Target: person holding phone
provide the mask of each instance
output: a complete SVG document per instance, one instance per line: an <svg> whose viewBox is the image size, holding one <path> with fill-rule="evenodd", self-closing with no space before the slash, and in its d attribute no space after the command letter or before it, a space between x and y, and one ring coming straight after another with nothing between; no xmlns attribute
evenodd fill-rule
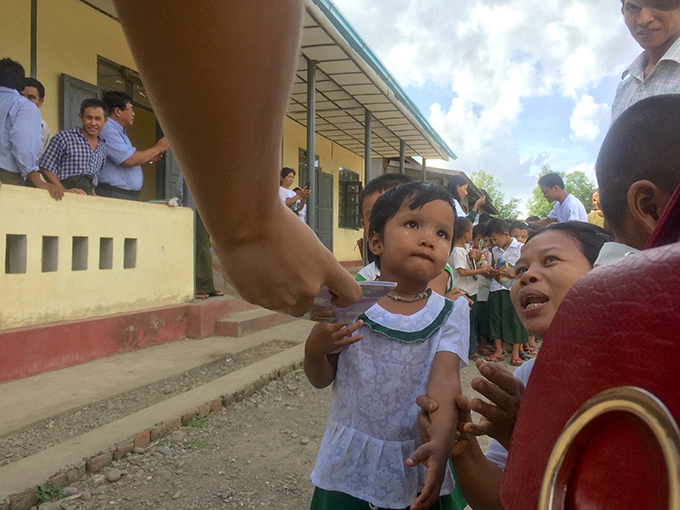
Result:
<svg viewBox="0 0 680 510"><path fill-rule="evenodd" d="M305 216L303 220L306 222L306 199L310 196L309 183L302 189L297 187L292 190L290 188L294 182L295 172L292 168L284 167L280 173L280 182L279 195L283 203L299 216L301 211L304 211Z"/></svg>

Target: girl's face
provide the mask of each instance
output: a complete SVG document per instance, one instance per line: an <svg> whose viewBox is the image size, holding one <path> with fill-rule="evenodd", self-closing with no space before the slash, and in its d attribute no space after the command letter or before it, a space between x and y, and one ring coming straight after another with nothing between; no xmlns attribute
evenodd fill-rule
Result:
<svg viewBox="0 0 680 510"><path fill-rule="evenodd" d="M458 186L457 185L457 190L460 198L461 200L465 198L468 194L468 184L464 184L466 185Z"/></svg>
<svg viewBox="0 0 680 510"><path fill-rule="evenodd" d="M381 279L405 285L427 283L442 272L450 254L453 238L454 213L450 204L441 200L435 200L411 211L409 204L403 204L394 217L387 221L382 241L377 233L373 233L369 242L369 246L372 252L380 257Z"/></svg>
<svg viewBox="0 0 680 510"><path fill-rule="evenodd" d="M521 256L515 265L516 278L511 290L511 298L521 321L529 333L541 338L545 335L562 300L575 283L592 268L575 241L564 232L546 232L535 237L523 247Z"/></svg>
<svg viewBox="0 0 680 510"><path fill-rule="evenodd" d="M291 172L281 179L281 186L287 189L289 189L292 184L293 184L295 175Z"/></svg>

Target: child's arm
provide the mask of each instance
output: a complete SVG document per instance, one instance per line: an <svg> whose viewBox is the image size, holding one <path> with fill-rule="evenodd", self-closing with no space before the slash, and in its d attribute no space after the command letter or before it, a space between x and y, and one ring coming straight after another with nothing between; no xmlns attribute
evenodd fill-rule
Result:
<svg viewBox="0 0 680 510"><path fill-rule="evenodd" d="M330 354L341 348L363 339L363 335L350 336L363 325L363 321L359 320L352 325L341 324L317 323L311 331L305 344L304 370L311 384L317 388L324 388L333 382L336 374L338 354Z"/></svg>
<svg viewBox="0 0 680 510"><path fill-rule="evenodd" d="M471 276L478 275L486 275L490 274L491 270L490 264L486 264L481 267L476 269L456 268L456 269L461 277Z"/></svg>
<svg viewBox="0 0 680 510"><path fill-rule="evenodd" d="M427 394L440 404L439 409L431 418L432 423L429 442L419 447L410 458L406 460L407 465L413 467L422 462L427 468L425 486L410 510L425 510L435 503L439 495L446 471L446 466L455 441L455 436L457 421L457 411L454 398L461 393L459 373L459 365L460 361L457 355L451 352L441 351L435 355L427 386Z"/></svg>

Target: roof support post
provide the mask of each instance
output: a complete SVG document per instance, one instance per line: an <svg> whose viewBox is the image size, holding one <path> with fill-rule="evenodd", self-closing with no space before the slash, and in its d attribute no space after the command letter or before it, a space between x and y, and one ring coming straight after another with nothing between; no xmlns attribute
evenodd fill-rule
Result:
<svg viewBox="0 0 680 510"><path fill-rule="evenodd" d="M423 183L427 182L427 175L426 158L422 157L422 181Z"/></svg>
<svg viewBox="0 0 680 510"><path fill-rule="evenodd" d="M364 157L365 161L365 182L368 183L371 179L371 112L367 109L365 109L365 153ZM364 238L364 265L369 264L368 254L369 250L368 245L368 240Z"/></svg>
<svg viewBox="0 0 680 510"><path fill-rule="evenodd" d="M318 192L316 178L315 151L315 115L316 109L315 100L316 78L315 74L316 68L316 61L307 59L307 144L306 151L307 179L310 183L310 189L311 193L309 203L307 209L307 222L312 229L316 231L317 225L317 213L315 205L319 200L316 194ZM304 183L300 182L300 187L304 187Z"/></svg>
<svg viewBox="0 0 680 510"><path fill-rule="evenodd" d="M37 0L31 0L31 14L30 37L30 77L35 79L37 76Z"/></svg>
<svg viewBox="0 0 680 510"><path fill-rule="evenodd" d="M404 175L405 171L405 141L400 139L399 154L399 173Z"/></svg>

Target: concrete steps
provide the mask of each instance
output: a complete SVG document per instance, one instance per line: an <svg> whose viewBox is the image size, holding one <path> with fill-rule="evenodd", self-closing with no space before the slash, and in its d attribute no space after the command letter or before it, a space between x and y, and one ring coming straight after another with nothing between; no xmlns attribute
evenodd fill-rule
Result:
<svg viewBox="0 0 680 510"><path fill-rule="evenodd" d="M245 311L229 315L216 321L215 330L216 335L231 337L239 337L255 333L259 331L290 322L296 318L257 307L257 309Z"/></svg>

